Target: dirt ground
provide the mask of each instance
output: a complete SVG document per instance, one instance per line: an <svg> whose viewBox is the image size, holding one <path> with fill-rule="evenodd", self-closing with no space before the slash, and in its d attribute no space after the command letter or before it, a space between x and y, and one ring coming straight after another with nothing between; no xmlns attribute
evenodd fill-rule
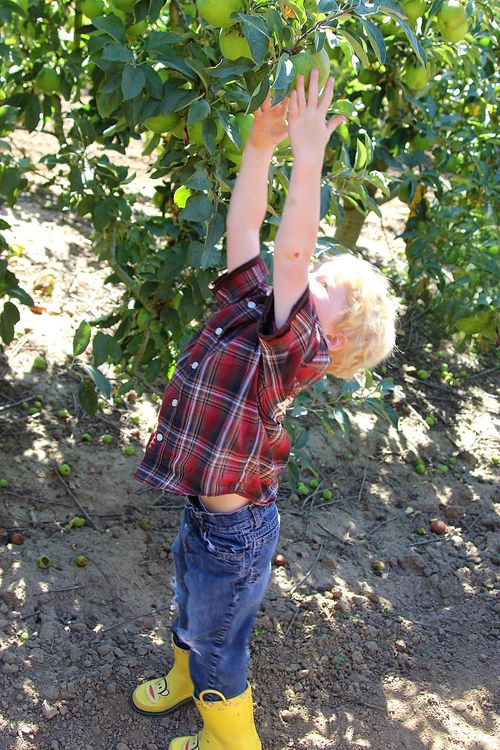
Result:
<svg viewBox="0 0 500 750"><path fill-rule="evenodd" d="M282 523L279 549L288 565L275 568L251 642L251 680L254 690L256 722L265 750L492 750L498 747L499 728L495 700L495 642L500 606L496 593L499 518L495 511L497 413L495 371L442 345L450 370L467 372L456 389L442 384L438 374L441 360L427 343L421 319L401 327L398 354L388 368L397 385L391 402L401 418L398 431L367 410L359 400L349 407L353 429L345 439L338 431L330 441L310 417L311 438L305 453L319 468L320 489L333 488L332 502L294 495L283 476L279 506ZM128 697L139 682L164 673L170 666L169 632L173 575L171 549L184 499L140 486L132 477L158 409L147 397L106 408L93 419L79 411L75 396L81 377L72 357L72 336L82 317L92 319L111 306L118 291L103 285L107 270L94 260L88 224L52 208L50 196L37 193L0 212L13 226L9 238L23 249L16 261L16 273L42 310L40 315L23 309L19 335L0 355L0 477L10 483L0 491L0 750L166 750L171 737L200 726L194 706L183 707L172 716L151 719L132 712ZM394 237L402 229L407 208L396 200L385 206L383 223L371 214L359 244L365 254L379 263L403 263L402 242ZM430 369L431 378L423 384L404 371L404 364ZM443 519L447 532L439 537L428 529L431 518ZM64 529L70 518L88 515L83 528ZM72 467L71 476L62 481L55 468L65 461ZM36 355L46 356L47 370L31 370ZM427 462L424 476L415 472L417 454ZM40 554L52 559L47 571L35 565ZM44 295L48 273L53 274L53 296ZM15 530L25 536L23 545L8 542ZM375 559L386 564L381 576L371 568ZM44 400L35 414L28 413L39 395ZM78 554L88 558L85 568L74 564ZM423 417L433 414L436 424L430 429ZM123 448L135 445L136 455L125 456ZM104 432L113 436L110 445L100 442ZM91 433L92 442L82 442L82 433Z"/></svg>

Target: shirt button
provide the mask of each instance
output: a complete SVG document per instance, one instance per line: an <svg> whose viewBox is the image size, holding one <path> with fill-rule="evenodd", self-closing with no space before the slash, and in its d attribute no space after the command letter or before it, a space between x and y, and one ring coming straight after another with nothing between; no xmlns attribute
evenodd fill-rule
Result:
<svg viewBox="0 0 500 750"><path fill-rule="evenodd" d="M250 300L247 304L248 308L252 309L256 307L256 303L255 302Z"/></svg>
<svg viewBox="0 0 500 750"><path fill-rule="evenodd" d="M161 433L157 433L156 436L156 440L157 442L161 442L163 439L163 435Z"/></svg>
<svg viewBox="0 0 500 750"><path fill-rule="evenodd" d="M199 365L200 364L196 361L191 364L191 367L194 371Z"/></svg>
<svg viewBox="0 0 500 750"><path fill-rule="evenodd" d="M221 334L223 329L220 327L219 327L215 329L215 333L216 335L220 335Z"/></svg>
<svg viewBox="0 0 500 750"><path fill-rule="evenodd" d="M178 405L178 401L177 399L173 399L171 403L171 405L175 407L176 406Z"/></svg>

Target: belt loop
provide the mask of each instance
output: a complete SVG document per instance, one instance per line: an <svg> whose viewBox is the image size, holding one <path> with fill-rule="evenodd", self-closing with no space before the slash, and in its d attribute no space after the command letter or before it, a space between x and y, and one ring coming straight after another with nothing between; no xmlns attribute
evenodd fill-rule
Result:
<svg viewBox="0 0 500 750"><path fill-rule="evenodd" d="M251 512L255 523L255 527L259 529L262 524L262 517L258 506L253 503L251 503L249 507L249 508Z"/></svg>

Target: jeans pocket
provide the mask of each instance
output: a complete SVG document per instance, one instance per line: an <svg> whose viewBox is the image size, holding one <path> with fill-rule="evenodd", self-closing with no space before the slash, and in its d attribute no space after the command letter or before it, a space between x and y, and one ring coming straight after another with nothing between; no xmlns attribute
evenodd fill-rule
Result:
<svg viewBox="0 0 500 750"><path fill-rule="evenodd" d="M189 532L186 542L188 549L196 555L209 559L211 558L225 564L243 569L245 562L245 557L246 547L242 539L228 537L219 534L213 530L208 530L202 533L199 529Z"/></svg>

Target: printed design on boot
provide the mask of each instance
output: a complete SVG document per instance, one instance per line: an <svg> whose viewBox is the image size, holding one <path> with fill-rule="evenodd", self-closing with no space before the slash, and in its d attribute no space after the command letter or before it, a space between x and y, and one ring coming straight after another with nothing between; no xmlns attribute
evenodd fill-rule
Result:
<svg viewBox="0 0 500 750"><path fill-rule="evenodd" d="M149 684L147 690L147 695L150 701L155 704L158 703L159 697L165 697L169 695L169 690L167 682L166 676L165 676Z"/></svg>
<svg viewBox="0 0 500 750"><path fill-rule="evenodd" d="M199 742L199 735L193 737L192 738L191 736L185 746L184 750L199 750L200 747Z"/></svg>

